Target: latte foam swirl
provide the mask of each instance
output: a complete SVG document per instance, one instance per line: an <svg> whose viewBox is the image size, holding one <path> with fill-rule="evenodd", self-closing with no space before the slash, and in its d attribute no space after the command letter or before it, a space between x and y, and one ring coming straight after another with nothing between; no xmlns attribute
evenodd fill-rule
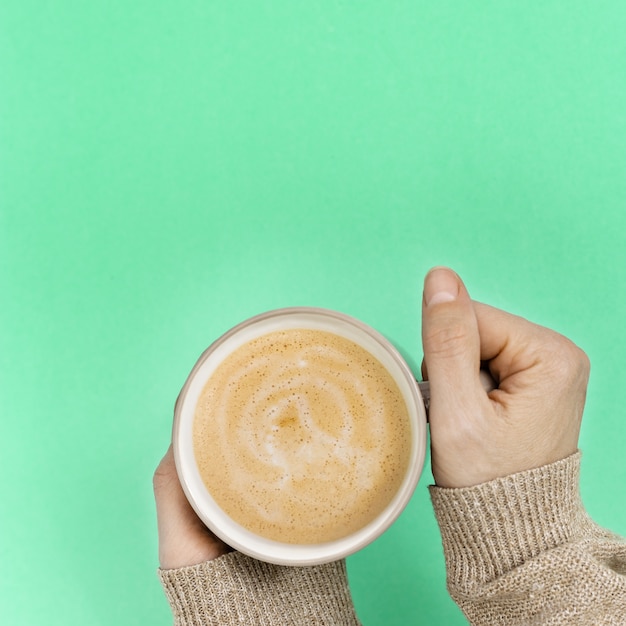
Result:
<svg viewBox="0 0 626 626"><path fill-rule="evenodd" d="M241 346L221 363L205 385L197 406L194 423L195 456L206 486L221 508L240 524L267 537L289 543L311 543L339 538L366 524L388 504L402 480L408 460L410 439L407 409L396 383L379 361L360 346L338 335L318 330L295 329L270 333Z"/></svg>

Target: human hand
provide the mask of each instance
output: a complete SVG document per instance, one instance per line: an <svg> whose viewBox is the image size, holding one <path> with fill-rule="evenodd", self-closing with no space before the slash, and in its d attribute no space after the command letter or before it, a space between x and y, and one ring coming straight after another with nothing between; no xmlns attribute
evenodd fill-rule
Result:
<svg viewBox="0 0 626 626"><path fill-rule="evenodd" d="M555 332L494 308L472 301L461 279L448 268L434 268L426 277L424 285L422 328L424 355L424 376L430 380L431 395L429 416L431 437L431 464L436 484L443 487L467 487L520 471L531 469L562 459L576 451L589 373L589 362L585 354L568 339ZM490 393L485 392L479 380L480 363L488 368L497 385Z"/></svg>
<svg viewBox="0 0 626 626"><path fill-rule="evenodd" d="M176 469L171 445L154 473L153 484L157 513L159 552L159 561L161 569L171 569L198 564L218 557L233 550L213 534L198 517L189 503L180 484Z"/></svg>

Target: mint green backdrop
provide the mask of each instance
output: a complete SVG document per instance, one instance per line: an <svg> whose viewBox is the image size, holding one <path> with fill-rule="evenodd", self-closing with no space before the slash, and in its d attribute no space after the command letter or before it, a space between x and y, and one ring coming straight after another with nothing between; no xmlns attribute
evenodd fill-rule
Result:
<svg viewBox="0 0 626 626"><path fill-rule="evenodd" d="M420 289L423 275L432 264L449 264L460 272L475 297L562 331L588 352L594 365L580 446L585 450L582 489L587 508L600 523L626 534L623 381L626 243L626 10L621 0L523 2L319 1L60 1L4 0L0 5L0 554L0 622L9 626L170 624L170 614L156 578L156 536L150 474L167 447L174 399L197 356L215 337L246 317L275 307L305 304L333 308L361 318L391 338L417 369L420 360ZM384 537L348 561L356 607L366 625L463 624L464 618L446 595L442 552L426 489L432 478L427 468L408 510Z"/></svg>

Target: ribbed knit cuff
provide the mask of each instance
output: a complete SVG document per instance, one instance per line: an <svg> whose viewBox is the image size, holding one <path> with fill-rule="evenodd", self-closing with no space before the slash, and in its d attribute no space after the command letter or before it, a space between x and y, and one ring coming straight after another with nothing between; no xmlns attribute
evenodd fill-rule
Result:
<svg viewBox="0 0 626 626"><path fill-rule="evenodd" d="M256 626L308 626L312 624L335 624L344 626L358 626L359 622L355 614L348 586L345 561L310 567L289 567L274 565L255 560L238 552L231 552L217 559L193 566L169 570L157 570L173 613L175 626L245 625Z"/></svg>
<svg viewBox="0 0 626 626"><path fill-rule="evenodd" d="M570 541L582 528L587 518L579 496L579 479L580 451L566 458L545 466L494 480L474 487L453 489L430 486L431 498L442 537L449 585L465 587L489 582L540 553Z"/></svg>

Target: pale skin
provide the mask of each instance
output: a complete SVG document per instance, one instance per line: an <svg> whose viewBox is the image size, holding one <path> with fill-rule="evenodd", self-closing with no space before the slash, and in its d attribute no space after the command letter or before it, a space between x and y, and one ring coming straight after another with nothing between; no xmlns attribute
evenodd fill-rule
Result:
<svg viewBox="0 0 626 626"><path fill-rule="evenodd" d="M424 279L422 333L424 352L423 372L431 384L430 424L432 472L437 485L445 488L468 487L503 476L548 464L572 454L577 448L589 372L589 362L585 354L564 336L516 316L472 300L459 276L448 268L433 268ZM179 483L170 446L154 475L154 489L157 511L160 567L164 569L193 565L218 557L232 550L205 527L188 503ZM480 366L488 368L497 385L490 393L485 392L479 380Z"/></svg>

